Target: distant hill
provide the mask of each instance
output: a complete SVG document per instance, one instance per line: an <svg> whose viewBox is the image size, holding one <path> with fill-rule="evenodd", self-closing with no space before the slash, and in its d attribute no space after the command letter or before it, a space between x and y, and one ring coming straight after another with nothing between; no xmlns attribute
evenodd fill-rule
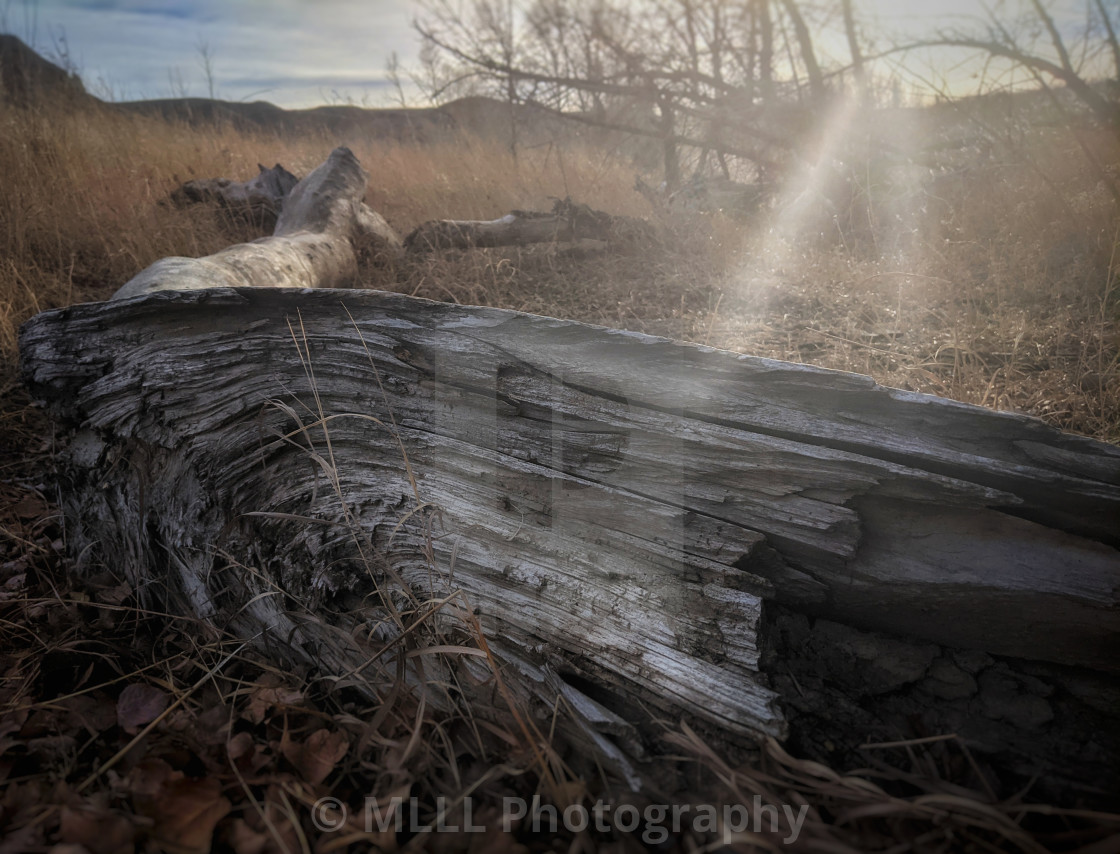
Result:
<svg viewBox="0 0 1120 854"><path fill-rule="evenodd" d="M0 99L22 105L29 105L45 98L56 101L61 98L68 100L97 100L87 93L79 77L69 73L41 56L15 36L0 33Z"/></svg>
<svg viewBox="0 0 1120 854"><path fill-rule="evenodd" d="M438 107L401 109L371 109L352 106L330 106L289 110L264 101L236 102L198 98L178 98L106 103L85 91L81 80L38 54L14 35L0 35L0 100L22 106L57 102L64 97L70 108L101 107L133 114L156 116L191 124L214 123L229 124L242 130L285 133L323 132L344 142L347 138L384 139L406 142L429 142L449 138L461 130L487 138L509 139L512 115L509 105L489 98L467 97ZM562 124L569 135L574 130L569 123L547 119L518 106L519 134L523 125L542 133L542 124L557 125L546 130L554 135Z"/></svg>
<svg viewBox="0 0 1120 854"><path fill-rule="evenodd" d="M267 102L232 102L199 98L163 99L115 103L113 107L127 112L160 116L172 121L228 123L245 130L288 132L323 132L338 138L358 136L368 139L389 139L402 142L429 142L448 137L459 131L468 131L481 137L508 138L511 119L509 106L493 99L471 96L438 107L373 109L342 105L326 106L304 109L284 109ZM519 124L526 122L530 116L518 115ZM533 116L533 121L540 125L540 116ZM519 107L518 113L528 112Z"/></svg>

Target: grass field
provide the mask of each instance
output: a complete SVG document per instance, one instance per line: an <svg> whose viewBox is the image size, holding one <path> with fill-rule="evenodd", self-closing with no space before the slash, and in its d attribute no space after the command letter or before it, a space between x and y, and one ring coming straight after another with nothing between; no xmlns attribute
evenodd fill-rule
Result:
<svg viewBox="0 0 1120 854"><path fill-rule="evenodd" d="M79 846L58 851L210 850L246 852L396 850L408 841L396 834L311 837L305 812L329 775L336 792L457 796L469 790L490 799L531 795L542 771L523 744L509 745L508 768L464 758L458 731L406 700L371 724L320 686L247 657L216 676L217 650L192 625L143 611L110 570L81 582L69 575L49 478L49 426L18 385L17 327L37 311L107 297L142 268L165 255L203 255L260 235L211 208L177 209L164 202L173 187L191 178L248 178L275 161L303 176L340 141L194 127L107 112L0 111L0 391L0 564L4 568L0 652L0 781L7 783L0 799L0 851L48 850L53 842ZM577 143L509 151L497 141L467 138L422 147L348 141L371 178L366 201L402 233L431 218L495 218L514 208L547 209L556 196L656 222L661 237L655 249L634 253L551 246L423 255L364 271L362 285L446 301L497 306L675 337L745 353L870 374L881 383L1036 416L1064 429L1120 443L1120 216L1110 187L1120 181L1120 139L1111 134L1050 124L1007 135L986 157L956 169L890 175L872 156L852 165L844 191L825 193L812 172L788 176L792 190L754 218L664 212L633 190L635 166L620 154ZM888 850L894 841L927 833L928 850L945 850L947 826L963 850L1043 850L1017 827L1024 816L1039 818L1067 847L1120 833L1116 817L976 805L952 780L930 775L927 753L913 762L927 776L903 797L842 780L770 747L751 771L709 754L697 735L681 730L674 745L690 775L716 797L811 803L820 851ZM529 850L518 842L436 837L443 850ZM551 795L575 801L587 793L583 782L557 778ZM869 808L840 827L835 818L858 806ZM932 793L943 798L933 810L919 801Z"/></svg>
<svg viewBox="0 0 1120 854"><path fill-rule="evenodd" d="M1058 426L1109 441L1120 440L1114 253L1118 221L1103 178L1116 180L1120 156L1114 136L1089 139L1106 172L1096 173L1073 132L1046 128L975 167L916 191L869 172L831 209L832 221L800 229L774 210L742 223L716 213L674 221L662 251L624 256L541 248L459 254L409 261L392 270L370 271L366 285L443 300L499 306L672 336L742 352L867 373L886 384L1037 415ZM178 183L195 177L249 178L261 161L305 174L335 146L333 138L289 138L177 126L146 118L12 112L3 117L0 156L9 169L0 202L0 350L7 379L13 377L17 326L37 310L105 297L138 271L164 255L202 255L259 234L233 228L213 211L178 210L161 202ZM635 168L623 159L585 147L536 147L513 156L497 142L472 139L422 147L372 143L351 145L371 177L367 201L403 234L428 218L494 218L514 208L548 209L551 197L568 197L612 213L653 217L649 203L632 190Z"/></svg>

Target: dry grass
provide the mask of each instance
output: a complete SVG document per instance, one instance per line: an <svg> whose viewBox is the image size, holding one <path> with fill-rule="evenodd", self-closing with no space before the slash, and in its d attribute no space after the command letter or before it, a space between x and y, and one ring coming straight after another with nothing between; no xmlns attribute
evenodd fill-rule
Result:
<svg viewBox="0 0 1120 854"><path fill-rule="evenodd" d="M0 161L7 167L0 195L0 490L0 635L0 750L5 792L0 800L0 851L45 850L50 842L79 844L96 853L177 844L173 850L206 850L215 827L218 850L278 852L417 848L406 832L311 835L310 805L328 793L355 810L366 796L419 795L425 820L433 817L439 797L499 804L504 796L530 797L550 779L549 799L590 804L606 793L598 782L568 780L533 727L512 733L437 714L403 691L381 706L283 672L241 650L241 642L140 607L133 591L109 574L79 582L65 572L59 523L41 474L49 464L46 424L14 384L18 324L39 310L107 296L140 269L166 255L202 255L255 235L211 210L180 211L160 203L179 182L198 177L250 177L259 161L305 174L340 141L326 138L286 138L171 125L151 119L10 112L0 114ZM667 226L661 248L612 256L590 248L541 247L428 255L368 273L368 285L444 300L500 306L673 336L745 352L866 373L887 384L1038 415L1061 427L1120 442L1120 333L1116 322L1119 218L1105 186L1070 133L1051 129L1004 151L965 179L910 197L872 177L852 187L842 227L818 236L775 229L782 208L748 224L713 215ZM1024 806L928 773L945 744L906 744L916 771L902 780L897 769L843 776L787 756L774 746L740 762L715 755L694 732L674 727L667 735L666 773L689 779L691 800L809 804L803 842L823 851L973 851L1117 850L1118 818ZM496 144L473 140L421 148L349 140L371 177L368 201L403 232L432 217L488 218L565 196L617 214L652 215L647 203L632 190L632 167L594 149L541 147L512 156ZM522 833L520 840L434 836L425 841L443 850L549 850L550 841ZM644 850L637 832L612 841L580 833L563 843L572 850ZM155 723L130 725L119 716L139 700L167 704ZM715 850L720 838L686 830L664 850ZM1114 137L1089 140L1115 180L1120 158ZM743 851L781 850L771 836L723 838ZM434 633L426 643L485 651L485 637L446 638Z"/></svg>
<svg viewBox="0 0 1120 854"><path fill-rule="evenodd" d="M951 735L868 747L868 767L845 774L792 756L771 740L755 754L733 757L714 749L685 723L665 725L651 771L662 790L633 795L603 780L572 777L542 731L509 700L509 728L476 716L467 704L439 711L402 686L396 674L375 665L345 686L333 680L303 678L247 650L245 641L183 618L140 607L136 591L109 571L79 580L64 569L60 531L43 495L27 489L7 491L11 509L0 514L4 534L24 544L0 547L19 556L0 589L0 845L3 851L111 854L139 851L281 854L346 852L583 852L824 851L846 854L873 852L1108 852L1120 842L1120 815L1034 803L1020 793L998 796L969 776L969 749ZM448 636L432 617L454 601L418 601L406 613L408 658L434 666L438 658L470 657L498 676L483 636ZM511 804L534 799L592 813L597 804L607 804L600 827L630 828L551 833L548 821L512 820L512 833L501 832ZM449 832L418 833L412 828L438 825ZM888 752L904 754L904 761L878 761ZM466 831L466 802L474 831Z"/></svg>
<svg viewBox="0 0 1120 854"><path fill-rule="evenodd" d="M313 169L339 143L339 139L246 134L229 129L197 128L108 112L76 114L7 110L0 114L0 159L7 171L0 204L0 349L8 372L14 362L17 325L37 311L79 301L104 298L139 270L165 255L208 255L235 241L261 236L214 215L178 210L161 203L178 183L198 177L252 177L258 162L280 162L300 176ZM548 197L569 195L609 209L626 195L629 208L640 207L641 198L625 190L633 179L605 157L579 153L562 155L548 148L525 152L516 162L508 153L475 140L418 148L346 140L371 175L368 200L403 233L429 218L491 218L514 208L547 207Z"/></svg>
<svg viewBox="0 0 1120 854"><path fill-rule="evenodd" d="M869 373L883 383L1034 414L1062 427L1111 441L1120 439L1116 269L1118 219L1104 182L1081 152L1089 144L1115 180L1120 164L1116 138L1049 130L1001 150L979 167L908 192L875 173L856 183L823 237L795 228L775 235L776 210L748 224L710 215L684 224L661 252L615 256L545 247L425 256L390 270L371 271L367 284L442 300L501 306L679 337L739 351ZM0 351L6 376L12 377L18 324L38 310L106 296L146 265L165 255L200 255L257 235L212 211L178 210L160 203L179 182L197 177L250 177L259 161L306 173L338 143L338 139L249 135L228 129L197 128L107 113L95 117L10 111L1 118L0 159L8 167L0 205ZM548 208L550 198L567 196L612 213L650 216L649 204L632 190L633 168L609 154L578 146L541 146L513 156L499 144L472 139L424 147L347 140L371 176L368 199L402 234L429 218L492 218L515 208Z"/></svg>

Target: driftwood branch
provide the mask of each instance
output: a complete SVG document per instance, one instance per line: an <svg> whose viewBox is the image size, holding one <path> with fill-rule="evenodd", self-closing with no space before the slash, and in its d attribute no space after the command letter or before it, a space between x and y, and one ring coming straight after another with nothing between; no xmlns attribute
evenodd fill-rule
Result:
<svg viewBox="0 0 1120 854"><path fill-rule="evenodd" d="M974 680L948 651L968 650L1035 661L1032 686L1045 666L1115 680L1120 629L1120 449L1060 433L1037 420L877 386L866 377L759 359L513 312L445 305L382 293L243 289L164 294L43 313L24 327L21 348L26 381L71 432L62 472L70 545L86 562L104 561L170 608L268 643L277 655L315 663L347 681L407 636L400 615L435 608L448 633L470 634L477 618L509 684L544 721L563 699L567 742L610 759L636 786L647 740L646 717L687 718L731 739L788 732L784 703L808 702L786 677L798 656L837 680L850 658L844 698L913 689L917 708L993 708L987 723L1026 731L1029 736L990 736L1065 762L1073 739L1054 699L1016 696L1003 676ZM815 635L782 618L778 635L810 638L779 659L774 677L762 671L760 649L769 646L763 605L816 619ZM492 691L485 666L466 658L458 682L468 694Z"/></svg>
<svg viewBox="0 0 1120 854"><path fill-rule="evenodd" d="M332 288L353 286L357 271L356 241L376 252L392 255L401 251L400 239L381 217L362 203L368 177L352 153L346 148L337 148L324 163L297 184L284 199L273 236L236 245L204 258L169 257L154 263L120 288L113 296L114 300L160 290L193 290L217 287L255 287Z"/></svg>
<svg viewBox="0 0 1120 854"><path fill-rule="evenodd" d="M277 163L273 168L268 169L258 164L259 174L249 181L239 182L223 178L194 180L186 182L172 192L170 196L171 203L178 207L186 207L197 204L215 203L234 217L270 230L274 229L286 197L300 180Z"/></svg>
<svg viewBox="0 0 1120 854"><path fill-rule="evenodd" d="M466 221L440 220L423 223L405 238L405 248L410 251L477 248L550 242L569 242L584 239L604 241L629 246L654 239L651 226L642 220L608 214L565 199L556 202L551 213L514 211L498 219L489 221Z"/></svg>

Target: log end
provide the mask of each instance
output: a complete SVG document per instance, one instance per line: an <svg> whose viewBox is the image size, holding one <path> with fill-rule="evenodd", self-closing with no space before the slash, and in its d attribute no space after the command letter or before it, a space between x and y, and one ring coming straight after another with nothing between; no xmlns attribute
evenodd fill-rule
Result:
<svg viewBox="0 0 1120 854"><path fill-rule="evenodd" d="M329 156L326 161L314 170L294 187L285 201L275 232L275 236L286 236L300 231L342 233L350 226L364 194L368 177L353 153L347 147L337 147Z"/></svg>

